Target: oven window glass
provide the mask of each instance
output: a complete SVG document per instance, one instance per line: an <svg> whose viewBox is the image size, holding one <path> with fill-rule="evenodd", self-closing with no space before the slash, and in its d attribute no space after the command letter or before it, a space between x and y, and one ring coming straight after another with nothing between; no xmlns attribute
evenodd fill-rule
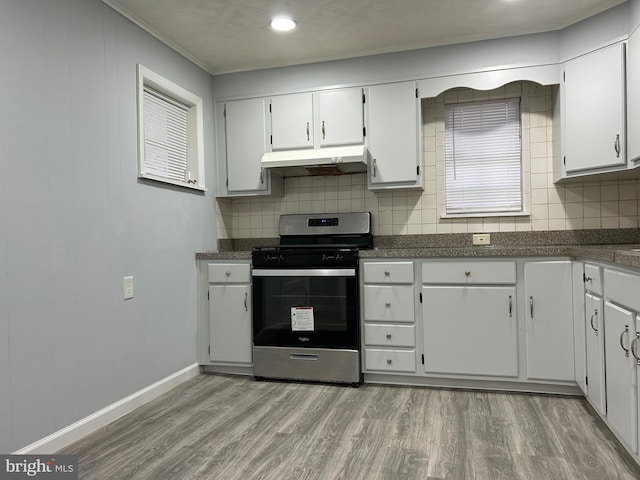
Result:
<svg viewBox="0 0 640 480"><path fill-rule="evenodd" d="M293 276L253 277L253 302L254 344L264 346L301 346L331 348L357 348L358 342L359 303L357 277ZM300 320L298 323L293 314Z"/></svg>

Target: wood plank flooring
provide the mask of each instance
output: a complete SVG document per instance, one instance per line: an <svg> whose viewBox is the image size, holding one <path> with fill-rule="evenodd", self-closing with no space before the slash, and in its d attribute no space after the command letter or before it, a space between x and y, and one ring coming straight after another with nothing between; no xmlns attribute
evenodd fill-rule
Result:
<svg viewBox="0 0 640 480"><path fill-rule="evenodd" d="M356 388L342 386L280 382L257 382L249 378L212 375L200 375L60 452L79 455L80 479L216 480L287 479L399 480L403 479L534 480L635 480L640 479L640 470L584 400L579 398L405 387L366 385Z"/></svg>

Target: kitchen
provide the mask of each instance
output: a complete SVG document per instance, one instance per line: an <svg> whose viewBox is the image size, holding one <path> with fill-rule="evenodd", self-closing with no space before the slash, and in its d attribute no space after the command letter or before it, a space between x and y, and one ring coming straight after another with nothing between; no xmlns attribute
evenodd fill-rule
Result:
<svg viewBox="0 0 640 480"><path fill-rule="evenodd" d="M2 58L14 66L4 79L13 95L5 101L15 121L3 130L2 138L9 154L2 159L2 232L7 244L1 251L0 263L6 266L0 285L0 302L3 312L0 375L2 408L0 451L17 451L186 368L176 382L192 374L196 358L197 289L193 253L216 250L215 240L243 245L243 239L275 239L277 217L283 213L339 211L372 211L374 235L500 232L503 220L451 222L437 219L438 195L433 173L426 164L424 191L370 192L364 175L286 179L284 198L212 199L222 191L214 168L206 168L206 195L186 195L180 190L151 187L136 180L135 100L135 64L140 62L198 93L205 101L205 151L214 152L214 101L277 92L321 89L328 85L351 85L421 79L527 63L524 52L531 52L537 65L551 64L628 35L629 16L637 19L637 2L628 2L564 31L530 35L509 42L487 41L477 45L487 56L460 45L409 53L327 63L320 76L317 65L215 77L212 91L210 76L99 2L63 2L64 9L42 1L25 5L9 1L4 7L13 21L2 27ZM553 171L549 158L531 170L531 206L540 216L505 222L504 231L530 230L637 229L637 179L554 184L548 178ZM134 299L122 301L122 276L135 276ZM11 165L8 158L29 159ZM98 101L99 108L82 108ZM386 68L392 58L395 69Z"/></svg>

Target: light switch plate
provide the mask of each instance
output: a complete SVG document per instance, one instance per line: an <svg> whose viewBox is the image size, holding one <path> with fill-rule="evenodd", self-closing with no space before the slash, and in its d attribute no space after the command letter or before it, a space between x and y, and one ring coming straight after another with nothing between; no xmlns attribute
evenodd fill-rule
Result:
<svg viewBox="0 0 640 480"><path fill-rule="evenodd" d="M490 234L473 234L473 245L490 245Z"/></svg>
<svg viewBox="0 0 640 480"><path fill-rule="evenodd" d="M126 276L123 278L124 282L124 299L130 299L134 297L133 280L133 276Z"/></svg>

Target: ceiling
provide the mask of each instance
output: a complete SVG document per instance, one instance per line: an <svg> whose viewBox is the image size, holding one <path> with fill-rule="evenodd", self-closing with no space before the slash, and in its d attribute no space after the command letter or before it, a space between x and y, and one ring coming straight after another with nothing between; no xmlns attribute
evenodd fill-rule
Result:
<svg viewBox="0 0 640 480"><path fill-rule="evenodd" d="M560 29L626 1L624 0L289 0L102 0L211 73L218 74L299 64L488 39ZM272 16L286 14L297 20L298 26L293 32L280 33L270 30L269 23Z"/></svg>

